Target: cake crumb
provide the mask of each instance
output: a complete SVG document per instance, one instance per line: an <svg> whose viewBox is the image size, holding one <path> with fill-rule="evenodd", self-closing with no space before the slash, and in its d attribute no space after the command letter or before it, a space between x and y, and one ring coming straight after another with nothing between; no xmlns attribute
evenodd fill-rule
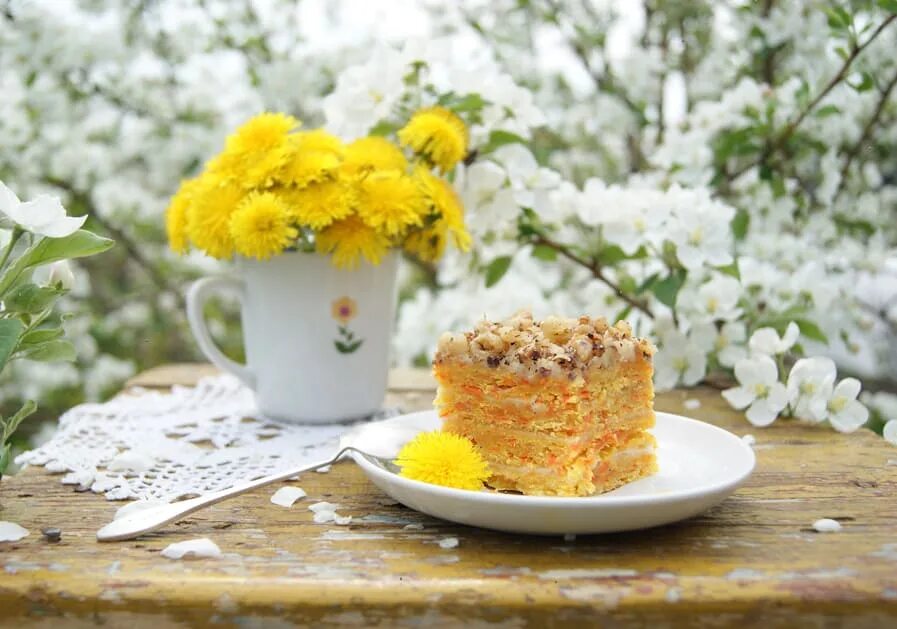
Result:
<svg viewBox="0 0 897 629"><path fill-rule="evenodd" d="M451 549L455 548L459 546L459 539L452 537L450 538L444 538L438 542L439 547L443 549Z"/></svg>
<svg viewBox="0 0 897 629"><path fill-rule="evenodd" d="M684 408L688 410L695 410L701 407L701 401L695 398L691 398L684 401L683 404Z"/></svg>
<svg viewBox="0 0 897 629"><path fill-rule="evenodd" d="M842 530L842 525L838 521L827 518L816 520L811 527L818 532L836 532Z"/></svg>

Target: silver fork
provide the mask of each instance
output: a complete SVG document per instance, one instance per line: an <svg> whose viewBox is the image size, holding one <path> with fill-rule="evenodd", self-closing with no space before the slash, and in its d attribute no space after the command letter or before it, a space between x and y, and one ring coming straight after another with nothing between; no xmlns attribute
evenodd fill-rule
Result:
<svg viewBox="0 0 897 629"><path fill-rule="evenodd" d="M113 521L101 528L97 533L97 540L102 542L128 540L153 531L206 507L261 487L289 479L301 473L312 471L336 463L349 452L353 452L392 471L398 471L392 461L392 457L377 456L363 451L353 446L343 446L333 457L247 482L203 496L146 509Z"/></svg>

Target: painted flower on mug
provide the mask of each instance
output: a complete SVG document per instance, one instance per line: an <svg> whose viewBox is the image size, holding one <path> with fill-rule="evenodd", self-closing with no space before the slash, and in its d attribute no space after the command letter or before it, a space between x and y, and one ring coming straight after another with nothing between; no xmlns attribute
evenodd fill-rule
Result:
<svg viewBox="0 0 897 629"><path fill-rule="evenodd" d="M341 354L350 354L355 352L363 343L363 339L356 338L354 333L348 327L349 322L356 317L358 310L356 301L348 296L343 296L333 301L331 305L331 316L340 324L338 327L338 338L334 340L334 346Z"/></svg>
<svg viewBox="0 0 897 629"><path fill-rule="evenodd" d="M332 302L331 311L332 317L343 325L345 325L357 315L357 305L354 299L344 296L337 299Z"/></svg>

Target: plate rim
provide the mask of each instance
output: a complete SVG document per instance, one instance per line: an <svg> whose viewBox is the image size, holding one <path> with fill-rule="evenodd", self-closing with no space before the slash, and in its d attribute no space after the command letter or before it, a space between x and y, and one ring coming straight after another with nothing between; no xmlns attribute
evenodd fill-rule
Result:
<svg viewBox="0 0 897 629"><path fill-rule="evenodd" d="M348 455L367 474L373 474L387 479L410 490L417 491L423 490L440 497L484 503L499 503L507 506L552 507L568 509L621 507L637 505L662 505L732 491L748 479L756 467L756 455L753 448L732 432L708 422L685 416L661 411L654 411L659 420L662 415L665 421L681 422L698 425L703 429L719 434L747 454L749 462L747 469L738 475L719 482L694 488L653 495L625 495L599 494L587 496L534 496L484 491L473 491L442 486L406 478L377 466L353 451ZM422 415L438 416L436 410L432 409L399 415L372 423L395 423Z"/></svg>

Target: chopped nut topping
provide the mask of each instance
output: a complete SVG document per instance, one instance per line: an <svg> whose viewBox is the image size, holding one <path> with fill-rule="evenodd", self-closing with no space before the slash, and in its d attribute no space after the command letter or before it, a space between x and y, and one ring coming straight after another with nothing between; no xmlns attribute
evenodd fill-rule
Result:
<svg viewBox="0 0 897 629"><path fill-rule="evenodd" d="M580 317L576 319L551 316L540 322L534 321L531 312L521 311L500 322L479 321L472 332L443 334L439 340L435 363L458 362L482 363L492 368L503 367L528 376L570 376L572 372L606 367L618 361L651 360L656 348L648 341L633 337L631 327L626 321L619 321L612 326L603 318Z"/></svg>

